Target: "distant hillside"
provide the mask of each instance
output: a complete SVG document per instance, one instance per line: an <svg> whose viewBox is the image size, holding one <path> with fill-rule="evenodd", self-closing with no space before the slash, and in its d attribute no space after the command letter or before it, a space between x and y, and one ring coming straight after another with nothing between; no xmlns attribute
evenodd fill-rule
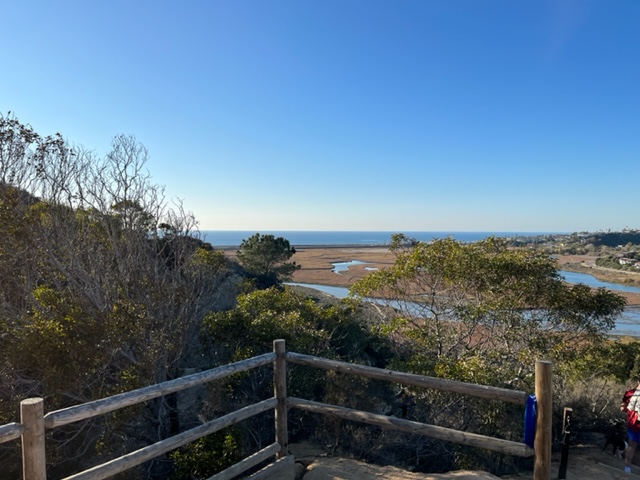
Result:
<svg viewBox="0 0 640 480"><path fill-rule="evenodd" d="M614 247L622 245L623 246L629 244L640 245L640 230L627 230L620 232L598 232L581 236L582 243L586 244L590 243L596 246L603 246Z"/></svg>
<svg viewBox="0 0 640 480"><path fill-rule="evenodd" d="M579 232L568 234L553 234L530 236L520 236L510 239L510 244L517 247L528 246L534 246L545 249L548 252L554 254L587 254L602 253L613 249L618 250L623 247L629 250L637 250L640 246L640 230L636 229L632 230L626 229L618 232L605 231L593 232Z"/></svg>

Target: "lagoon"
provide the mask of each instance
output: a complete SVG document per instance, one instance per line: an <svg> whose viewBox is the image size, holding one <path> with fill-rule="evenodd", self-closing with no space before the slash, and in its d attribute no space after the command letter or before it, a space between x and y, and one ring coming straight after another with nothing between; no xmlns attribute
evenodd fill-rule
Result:
<svg viewBox="0 0 640 480"><path fill-rule="evenodd" d="M629 336L640 337L640 307L627 307L623 313L616 320L616 324L611 334L617 336ZM569 283L577 284L582 283L591 287L601 288L602 287L615 291L620 291L640 293L640 288L625 285L606 282L602 282L591 275L566 271L557 272ZM316 284L292 283L286 283L289 285L295 285L315 289L333 296L340 299L346 298L349 292L348 288L331 286ZM354 261L350 262L341 262L332 264L336 273L347 270L349 265L367 263L365 262Z"/></svg>
<svg viewBox="0 0 640 480"><path fill-rule="evenodd" d="M601 288L603 287L613 291L627 292L632 293L640 293L640 287L600 281L591 275L582 273L566 271L559 271L558 273L563 277L566 282L574 284L581 283L594 288Z"/></svg>

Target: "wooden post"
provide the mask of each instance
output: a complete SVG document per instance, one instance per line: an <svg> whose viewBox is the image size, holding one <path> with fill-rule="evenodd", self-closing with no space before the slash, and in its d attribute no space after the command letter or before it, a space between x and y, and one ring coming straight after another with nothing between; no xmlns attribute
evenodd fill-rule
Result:
<svg viewBox="0 0 640 480"><path fill-rule="evenodd" d="M563 480L566 479L566 474L567 470L569 447L570 437L572 429L572 408L566 407L565 406L563 416L563 428L562 426L563 442L558 477L559 480Z"/></svg>
<svg viewBox="0 0 640 480"><path fill-rule="evenodd" d="M535 454L534 471L534 480L550 480L551 476L551 456L552 424L552 363L548 361L538 360L535 366L535 393L537 401L537 409L536 432L534 443Z"/></svg>
<svg viewBox="0 0 640 480"><path fill-rule="evenodd" d="M285 357L286 349L285 340L279 339L273 342L274 353L276 354L276 358L274 362L274 396L277 401L275 412L275 441L281 446L279 451L276 455L278 459L288 455L288 431L287 408L286 361Z"/></svg>
<svg viewBox="0 0 640 480"><path fill-rule="evenodd" d="M23 480L46 480L45 434L44 419L44 403L42 398L32 398L23 400L20 404L21 416L21 422L24 426L24 430L22 434L22 448Z"/></svg>

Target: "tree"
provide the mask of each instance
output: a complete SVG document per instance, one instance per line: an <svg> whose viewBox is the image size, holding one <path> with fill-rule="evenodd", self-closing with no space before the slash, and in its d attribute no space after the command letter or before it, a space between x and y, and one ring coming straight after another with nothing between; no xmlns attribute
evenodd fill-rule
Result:
<svg viewBox="0 0 640 480"><path fill-rule="evenodd" d="M294 262L287 262L295 253L295 248L291 247L289 241L282 237L275 237L269 234L263 235L257 233L247 239L243 240L237 252L237 257L239 262L245 269L250 274L254 276L265 286L273 285L289 279L293 273L301 267Z"/></svg>
<svg viewBox="0 0 640 480"><path fill-rule="evenodd" d="M476 357L478 366L477 374L490 383L518 383L531 373L534 357L565 358L576 354L580 346L601 340L614 325L614 318L624 309L625 299L619 295L603 289L592 290L583 285L567 286L558 274L555 261L544 253L535 250L509 248L505 240L493 238L470 244L461 243L449 238L426 243L407 243L402 235L394 238L391 247L397 258L391 268L375 272L356 283L351 290L353 295L363 297L377 296L396 309L398 314L387 328L396 329L400 347L412 351L421 366L431 373L450 373L471 357Z"/></svg>
<svg viewBox="0 0 640 480"><path fill-rule="evenodd" d="M295 287L284 286L283 288L273 287L240 294L235 308L210 314L205 317L201 330L206 349L214 364L224 364L261 354L272 349L274 339L278 338L286 340L287 350L369 365L387 361L387 341L371 331L364 319L366 308L362 311L352 302L319 302L296 291ZM287 389L289 395L366 410L377 410L393 401L392 387L385 382L378 382L336 374L311 367L295 366L288 370ZM227 392L224 396L210 395L210 408L215 411L229 411L234 406L250 404L272 394L272 371L260 369L225 381L226 389L216 384L212 390ZM300 419L292 415L289 420L298 437L333 438L326 443L350 445L353 430L361 431L359 427L339 427L340 421ZM266 442L272 434L273 421L266 423L254 423L252 439L260 438ZM370 443L363 443L362 447L365 451Z"/></svg>
<svg viewBox="0 0 640 480"><path fill-rule="evenodd" d="M593 290L583 285L570 286L562 281L554 259L542 252L527 248L509 248L505 240L493 238L471 244L461 243L449 238L428 243L407 241L402 235L392 238L391 248L396 257L393 266L373 273L357 282L350 291L355 298L376 297L388 306L388 316L379 327L395 342L395 368L421 374L533 392L535 359L548 359L554 363L554 391L560 396L570 391L570 375L576 375L575 367L588 364L583 358L593 358L625 304L624 297L603 289ZM521 440L521 410L510 405L440 392L428 392L414 388L406 388L415 401L414 418L425 423L489 434L499 431L503 438ZM497 472L509 468L499 457L481 457L461 448L439 448L431 442L427 447L416 440L417 463L437 462L453 455L458 466L480 467Z"/></svg>
<svg viewBox="0 0 640 480"><path fill-rule="evenodd" d="M221 355L214 363L227 363L258 355L271 349L273 340L277 338L285 339L289 350L302 352L319 356L353 358L364 356L363 352L372 343L375 336L355 317L356 313L354 306L348 303L339 303L335 305L321 305L285 286L283 290L275 287L239 294L234 309L209 313L202 323L201 333L210 347L206 350L216 351Z"/></svg>
<svg viewBox="0 0 640 480"><path fill-rule="evenodd" d="M164 201L163 188L152 183L145 167L148 151L130 136L115 136L110 153L102 157L78 147L72 147L58 134L44 138L14 118L0 116L0 337L3 359L0 371L0 424L14 420L15 405L23 398L42 395L51 411L179 376L182 368L196 366L199 343L199 326L204 314L221 306L228 307L235 294L224 257L198 238L195 218L178 204L171 206ZM106 448L119 442L109 442L110 427L96 423L91 426L80 424L66 427L67 438L57 436L60 456L84 460L86 451L99 442ZM174 395L150 403L144 411L153 426L147 432L137 428L119 436L133 438L145 435L145 441L161 439L179 428ZM53 476L62 476L69 463L54 462L62 469Z"/></svg>

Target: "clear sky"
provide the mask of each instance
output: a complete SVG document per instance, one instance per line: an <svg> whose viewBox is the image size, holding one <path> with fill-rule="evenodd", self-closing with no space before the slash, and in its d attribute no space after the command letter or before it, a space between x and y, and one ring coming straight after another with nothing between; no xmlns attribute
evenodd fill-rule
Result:
<svg viewBox="0 0 640 480"><path fill-rule="evenodd" d="M167 197L181 198L206 230L572 231L640 228L640 0L312 0L60 1L3 0L1 6L0 107L44 135L59 132L71 142L105 154L115 134L132 134L150 150L149 170L155 182L166 186Z"/></svg>

